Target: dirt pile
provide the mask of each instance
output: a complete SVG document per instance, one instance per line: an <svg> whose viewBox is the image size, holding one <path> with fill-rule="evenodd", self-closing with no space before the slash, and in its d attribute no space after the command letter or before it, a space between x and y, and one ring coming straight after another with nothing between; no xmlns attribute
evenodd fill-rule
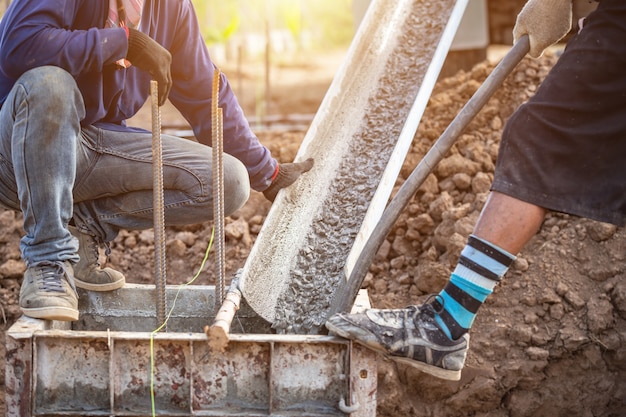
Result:
<svg viewBox="0 0 626 417"><path fill-rule="evenodd" d="M468 361L461 382L455 383L438 381L423 374L383 362L380 374L379 403L380 416L619 416L626 415L626 304L624 300L626 268L626 230L606 224L553 213L548 215L541 230L520 255L503 281L481 309L472 331ZM373 304L378 307L400 307L420 301L444 286L486 199L492 178L502 128L513 110L531 96L556 60L553 55L537 61L528 59L522 62L500 90L475 119L445 159L435 169L391 231L366 279ZM489 65L481 64L469 72L441 81L433 95L402 173L405 178L490 71Z"/></svg>
<svg viewBox="0 0 626 417"><path fill-rule="evenodd" d="M472 332L467 364L461 382L444 382L381 359L379 367L378 416L409 416L626 416L626 229L556 213L548 215L540 232L519 256L510 271L480 311ZM401 307L419 302L442 289L485 201L490 186L502 128L513 110L532 95L557 58L549 55L538 60L525 59L461 137L448 156L422 186L392 230L371 267L365 282L374 307ZM396 186L403 181L488 74L493 66L485 62L470 70L438 82ZM19 255L22 216L6 211L0 213L0 298L6 329L19 315L17 300L24 267ZM199 269L210 239L211 224L167 229L168 283L187 282ZM226 234L227 278L242 266L271 206L260 193L253 193L248 205L227 219ZM109 265L124 272L130 282L153 283L153 235L151 231L124 232L113 242ZM259 137L282 162L292 161L305 132L259 132ZM214 275L210 261L196 283L214 284Z"/></svg>

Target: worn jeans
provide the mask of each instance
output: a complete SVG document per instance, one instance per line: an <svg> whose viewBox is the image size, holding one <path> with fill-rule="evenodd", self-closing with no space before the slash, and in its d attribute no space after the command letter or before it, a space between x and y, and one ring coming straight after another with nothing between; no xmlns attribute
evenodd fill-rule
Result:
<svg viewBox="0 0 626 417"><path fill-rule="evenodd" d="M61 68L47 66L29 70L18 80L0 110L0 205L23 212L25 234L20 243L22 256L27 265L40 261L68 260L78 262L77 241L69 232L67 227L71 219L81 232L89 234L105 242L113 241L120 229L139 230L153 227L152 134L144 131L112 131L91 126L81 127L80 122L85 113L83 99L73 78ZM162 135L164 205L166 226L200 223L213 219L212 152L210 147L191 140ZM241 207L249 197L250 187L246 167L238 160L225 153L223 160L224 184L224 210L227 215Z"/></svg>

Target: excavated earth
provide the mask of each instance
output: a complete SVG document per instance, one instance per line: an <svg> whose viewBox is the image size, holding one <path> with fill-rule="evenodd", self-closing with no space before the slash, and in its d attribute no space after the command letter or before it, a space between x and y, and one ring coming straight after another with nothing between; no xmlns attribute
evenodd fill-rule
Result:
<svg viewBox="0 0 626 417"><path fill-rule="evenodd" d="M385 417L409 416L570 417L626 417L626 229L558 213L548 214L540 231L523 250L501 284L480 311L471 333L471 346L461 382L443 381L379 358L378 415ZM488 195L502 128L515 108L531 96L558 57L547 55L538 60L525 59L458 140L448 156L435 169L402 214L377 255L364 282L374 307L395 308L423 301L429 295L439 291L447 279ZM490 72L492 65L485 61L466 72L441 80L436 86L398 180L398 187ZM10 211L0 211L0 296L3 334L20 314L16 301L25 267L19 256L22 217ZM167 283L186 283L199 269L211 235L211 223L167 229ZM271 205L256 191L244 207L226 220L226 275L231 278L244 263ZM153 283L153 232L123 231L113 243L108 265L125 272L129 282ZM259 137L282 163L293 160L305 132L300 129L289 130L259 132ZM302 113L314 113L323 95L298 101L297 94L311 94L310 90L297 87L282 91L286 108ZM199 284L215 284L211 261L195 282ZM4 366L0 381L4 385Z"/></svg>

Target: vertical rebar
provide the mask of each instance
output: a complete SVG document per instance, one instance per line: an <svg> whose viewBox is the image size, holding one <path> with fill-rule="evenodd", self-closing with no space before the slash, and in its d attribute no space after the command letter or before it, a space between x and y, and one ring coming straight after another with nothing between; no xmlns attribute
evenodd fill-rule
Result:
<svg viewBox="0 0 626 417"><path fill-rule="evenodd" d="M223 119L222 110L219 106L219 90L220 70L216 68L213 75L212 92L212 107L211 111L212 121L212 163L213 195L213 210L215 230L216 276L216 291L215 310L217 314L225 297L225 280L224 213L224 191L223 186L224 182L223 163Z"/></svg>
<svg viewBox="0 0 626 417"><path fill-rule="evenodd" d="M157 81L151 80L150 89L152 109L152 152L153 186L153 214L155 249L156 308L157 326L165 330L166 306L166 272L165 239L164 192L163 187L163 167L161 133L161 117L159 104L158 87Z"/></svg>

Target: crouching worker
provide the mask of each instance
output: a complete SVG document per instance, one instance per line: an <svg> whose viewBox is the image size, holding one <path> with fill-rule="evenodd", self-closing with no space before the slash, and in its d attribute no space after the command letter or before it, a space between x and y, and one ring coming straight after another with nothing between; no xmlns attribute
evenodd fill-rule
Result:
<svg viewBox="0 0 626 417"><path fill-rule="evenodd" d="M162 136L164 199L166 226L205 222L212 219L211 89L214 65L205 46L191 1L137 0L13 0L0 23L0 205L23 213L25 234L20 243L21 255L27 267L18 301L24 314L35 318L70 321L78 319L76 287L97 291L111 291L125 284L124 274L98 264L98 249L115 239L120 229L137 230L153 227L151 132L127 126L125 120L134 115L148 99L151 78L159 82L159 106L169 99L192 126L197 142L167 135ZM225 76L220 74L219 104L224 116L224 208L226 216L241 207L249 198L250 188L262 192L272 202L279 190L294 183L302 173L311 169L314 161L280 165L252 132Z"/></svg>

